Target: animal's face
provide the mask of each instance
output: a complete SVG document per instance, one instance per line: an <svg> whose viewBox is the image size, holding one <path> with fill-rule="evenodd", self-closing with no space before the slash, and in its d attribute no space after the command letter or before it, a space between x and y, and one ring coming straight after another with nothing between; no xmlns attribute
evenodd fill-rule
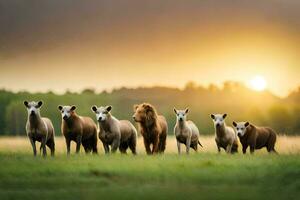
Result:
<svg viewBox="0 0 300 200"><path fill-rule="evenodd" d="M239 123L233 122L233 125L235 129L236 134L240 137L244 136L244 135L246 132L248 125L249 127L249 122L237 122Z"/></svg>
<svg viewBox="0 0 300 200"><path fill-rule="evenodd" d="M98 122L105 121L108 117L110 114L110 112L112 108L112 106L100 107L92 106L92 108L91 108L94 113L96 114L96 118Z"/></svg>
<svg viewBox="0 0 300 200"><path fill-rule="evenodd" d="M214 124L216 127L220 127L224 125L225 122L225 118L227 117L227 114L211 114L211 118L213 119Z"/></svg>
<svg viewBox="0 0 300 200"><path fill-rule="evenodd" d="M134 112L133 117L134 121L139 122L145 121L146 115L146 111L143 105L141 104L139 105L134 105Z"/></svg>
<svg viewBox="0 0 300 200"><path fill-rule="evenodd" d="M142 103L144 104L134 105L134 112L133 119L137 122L142 122L154 120L152 119L155 118L156 113L155 110L152 105L146 103Z"/></svg>
<svg viewBox="0 0 300 200"><path fill-rule="evenodd" d="M42 107L43 102L41 101L37 102L33 101L30 102L24 101L24 104L27 109L29 115L33 116L39 114L40 110L41 105Z"/></svg>
<svg viewBox="0 0 300 200"><path fill-rule="evenodd" d="M176 110L174 107L174 111L176 115L177 121L185 121L189 110L188 108L184 110Z"/></svg>
<svg viewBox="0 0 300 200"><path fill-rule="evenodd" d="M62 105L58 106L58 108L60 111L63 119L65 120L69 119L74 112L76 108L76 106L72 105L74 106L60 106Z"/></svg>

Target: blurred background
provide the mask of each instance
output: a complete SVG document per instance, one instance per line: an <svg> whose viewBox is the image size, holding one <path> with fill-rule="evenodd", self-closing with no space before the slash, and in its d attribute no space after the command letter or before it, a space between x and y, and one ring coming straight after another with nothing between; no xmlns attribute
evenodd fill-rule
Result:
<svg viewBox="0 0 300 200"><path fill-rule="evenodd" d="M39 1L35 0L0 0L0 89L0 134L11 135L25 135L26 110L23 104L23 100L43 100L42 115L53 119L57 134L60 135L60 114L57 109L58 104L77 104L79 114L94 117L90 109L91 105L113 105L113 115L121 119L131 119L133 111L132 107L134 103L148 102L157 107L159 113L167 117L171 134L175 119L173 108L181 109L190 107L190 119L196 122L202 134L213 134L213 126L209 113L228 113L228 125L234 120L249 121L258 125L272 126L278 132L289 135L300 134L300 58L300 0L238 0L209 1L187 0L143 0L100 0L96 1L64 0Z"/></svg>

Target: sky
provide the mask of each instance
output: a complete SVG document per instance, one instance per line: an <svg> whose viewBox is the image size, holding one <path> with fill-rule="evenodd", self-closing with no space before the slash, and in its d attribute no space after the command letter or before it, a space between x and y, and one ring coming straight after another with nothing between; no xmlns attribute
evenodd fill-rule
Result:
<svg viewBox="0 0 300 200"><path fill-rule="evenodd" d="M266 79L269 90L278 96L284 96L300 85L299 77L300 71L300 1L296 0L176 0L92 0L88 1L74 0L47 0L43 1L33 0L0 0L0 87L16 91L25 90L34 92L51 90L60 93L67 90L80 91L85 88L94 88L98 91L126 86L131 87L160 85L175 87L183 87L190 80L202 85L220 84L227 80L238 81L246 84L254 77L258 75Z"/></svg>

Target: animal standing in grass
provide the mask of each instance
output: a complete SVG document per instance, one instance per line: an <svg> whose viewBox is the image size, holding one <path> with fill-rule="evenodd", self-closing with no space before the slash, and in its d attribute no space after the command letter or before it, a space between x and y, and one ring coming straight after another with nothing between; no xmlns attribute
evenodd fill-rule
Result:
<svg viewBox="0 0 300 200"><path fill-rule="evenodd" d="M145 103L137 105L134 105L134 112L133 119L138 123L140 132L143 137L145 147L147 154L163 153L165 149L166 145L166 141L168 129L167 123L165 117L162 116L157 114L156 110L151 104ZM151 150L151 146L152 144L152 148Z"/></svg>
<svg viewBox="0 0 300 200"><path fill-rule="evenodd" d="M40 142L41 143L40 150L43 154L43 156L46 156L47 152L46 151L46 145L50 148L51 152L51 156L54 156L55 150L55 143L54 139L55 133L53 126L53 125L50 119L41 117L40 113L40 109L43 103L42 101L37 102L33 101L32 102L24 101L24 105L26 106L28 112L28 116L26 126L26 132L32 146L34 155L35 157L37 153L36 146L36 141Z"/></svg>
<svg viewBox="0 0 300 200"><path fill-rule="evenodd" d="M120 153L126 153L128 146L134 155L136 153L137 131L130 121L126 120L119 120L113 116L110 112L112 110L112 106L100 107L92 106L92 111L96 114L96 118L98 122L98 128L99 138L102 142L106 155L110 150L109 146L111 146L111 151L114 153L119 147Z"/></svg>
<svg viewBox="0 0 300 200"><path fill-rule="evenodd" d="M250 147L250 153L254 153L255 149L260 149L264 147L266 147L268 152L272 152L276 153L275 149L276 137L276 133L271 128L267 127L258 127L253 125L248 122L233 122L233 124L235 128L236 133L238 136L242 145L243 151L244 155L249 145Z"/></svg>
<svg viewBox="0 0 300 200"><path fill-rule="evenodd" d="M190 147L194 149L196 152L198 149L198 144L202 147L201 143L199 141L199 131L197 127L192 121L188 121L186 120L189 109L188 108L184 110L176 110L174 107L174 111L176 115L177 121L176 119L176 124L174 128L174 132L177 142L178 152L180 155L181 151L181 143L182 143L186 145L186 153L189 154Z"/></svg>
<svg viewBox="0 0 300 200"><path fill-rule="evenodd" d="M58 106L58 109L61 111L62 119L61 131L65 138L67 149L67 153L69 156L70 152L71 141L74 141L76 144L76 153L79 153L81 144L82 144L86 153L90 153L92 151L93 153L97 153L97 128L95 122L89 117L85 117L77 115L75 111L76 107L76 106L72 105L74 106Z"/></svg>
<svg viewBox="0 0 300 200"><path fill-rule="evenodd" d="M211 114L211 118L213 119L215 130L215 140L218 150L218 152L220 152L222 147L227 153L236 153L238 150L238 142L237 137L235 133L233 128L226 125L225 120L225 119L227 116L227 114Z"/></svg>

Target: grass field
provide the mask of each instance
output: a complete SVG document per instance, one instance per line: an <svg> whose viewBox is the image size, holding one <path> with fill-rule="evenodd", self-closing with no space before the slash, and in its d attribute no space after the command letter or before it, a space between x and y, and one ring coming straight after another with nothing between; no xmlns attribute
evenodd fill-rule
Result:
<svg viewBox="0 0 300 200"><path fill-rule="evenodd" d="M0 199L82 199L207 199L300 199L300 137L289 137L281 136L278 141L277 148L279 155L268 155L264 149L252 156L239 154L235 155L217 154L212 137L202 137L201 141L205 147L197 153L193 153L189 156L176 154L175 138L169 137L166 154L154 156L146 156L140 140L138 145L139 155L137 156L116 154L107 156L103 155L102 146L98 155L86 155L82 152L79 156L73 154L66 158L63 138L57 137L57 150L56 157L43 159L39 156L34 158L27 138L10 138L6 137L0 138Z"/></svg>

